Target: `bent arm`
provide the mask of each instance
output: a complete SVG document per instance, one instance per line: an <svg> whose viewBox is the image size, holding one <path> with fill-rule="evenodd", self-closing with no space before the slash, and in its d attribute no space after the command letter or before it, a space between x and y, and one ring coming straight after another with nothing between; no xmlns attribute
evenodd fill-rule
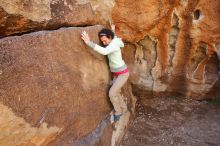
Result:
<svg viewBox="0 0 220 146"><path fill-rule="evenodd" d="M116 50L120 49L120 47L113 42L112 42L105 48L100 46L96 44L91 41L87 44L87 45L92 48L99 53L103 55L107 55L115 51Z"/></svg>

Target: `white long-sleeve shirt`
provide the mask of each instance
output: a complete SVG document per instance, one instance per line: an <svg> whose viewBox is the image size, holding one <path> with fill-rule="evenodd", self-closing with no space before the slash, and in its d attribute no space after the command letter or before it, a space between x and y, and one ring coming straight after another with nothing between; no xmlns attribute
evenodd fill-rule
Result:
<svg viewBox="0 0 220 146"><path fill-rule="evenodd" d="M98 45L92 42L91 41L88 45L92 48L99 53L103 55L107 55L109 60L109 64L111 72L119 72L127 68L127 67L123 59L122 58L121 49L119 48L124 47L124 44L120 38L115 37L110 43L106 48L105 46L105 48Z"/></svg>

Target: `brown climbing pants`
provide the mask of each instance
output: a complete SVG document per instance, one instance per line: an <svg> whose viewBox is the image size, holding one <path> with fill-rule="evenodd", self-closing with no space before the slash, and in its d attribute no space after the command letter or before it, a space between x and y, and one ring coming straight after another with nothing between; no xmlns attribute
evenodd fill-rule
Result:
<svg viewBox="0 0 220 146"><path fill-rule="evenodd" d="M129 72L128 72L124 74L121 74L113 79L113 84L110 89L109 92L110 101L111 101L115 110L115 115L119 115L127 111L127 106L124 100L122 95L121 94L121 89L128 79L129 75Z"/></svg>

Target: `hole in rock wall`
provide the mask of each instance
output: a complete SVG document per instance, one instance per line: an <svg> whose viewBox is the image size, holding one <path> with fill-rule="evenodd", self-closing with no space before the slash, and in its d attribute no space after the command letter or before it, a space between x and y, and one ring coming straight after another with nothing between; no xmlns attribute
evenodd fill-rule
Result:
<svg viewBox="0 0 220 146"><path fill-rule="evenodd" d="M197 9L198 10L194 11L194 20L198 20L199 19L201 15L201 11Z"/></svg>

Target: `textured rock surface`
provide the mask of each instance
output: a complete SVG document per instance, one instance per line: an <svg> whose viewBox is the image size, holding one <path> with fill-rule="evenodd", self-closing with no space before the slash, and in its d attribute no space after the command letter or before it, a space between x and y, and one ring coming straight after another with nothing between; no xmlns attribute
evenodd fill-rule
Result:
<svg viewBox="0 0 220 146"><path fill-rule="evenodd" d="M51 126L56 127L57 131L42 136L42 143L46 142L50 145L65 145L74 144L77 138L81 142L89 141L100 145L108 145L111 141L111 126L106 119L110 113L111 107L107 94L108 84L110 77L108 66L106 62L105 57L98 54L87 47L85 45L81 39L80 34L84 29L89 33L93 40L97 42L97 34L102 26L92 26L94 27L79 28L81 27L61 29L54 31L43 31L15 37L7 37L0 40L0 102L9 108L11 108L14 115L10 120L13 122L18 118L24 119L25 123L29 124L31 129L35 129L44 125L48 125L48 129L46 128L45 133L51 129ZM24 143L29 140L32 141L37 135L33 134L28 128L24 128L23 134L21 134L20 141ZM18 127L25 127L21 124L8 129L8 134L14 133ZM130 86L126 86L125 98L132 95ZM13 140L13 135L8 139L8 141ZM28 139L22 135L29 135ZM4 137L0 141L1 144ZM56 137L54 141L54 134Z"/></svg>
<svg viewBox="0 0 220 146"><path fill-rule="evenodd" d="M47 145L49 141L55 139L56 135L62 130L56 127L51 127L47 128L47 124L46 123L42 123L40 127L33 127L23 119L15 115L12 110L7 107L2 104L4 103L0 103L0 112L1 110L0 125L1 132L0 135L0 145L3 146L11 146L20 145L18 146L25 145Z"/></svg>
<svg viewBox="0 0 220 146"><path fill-rule="evenodd" d="M99 24L101 24L105 26L110 26L108 25L112 23L112 10L115 4L115 0L76 0L78 4L83 4L90 3L96 15L97 20Z"/></svg>
<svg viewBox="0 0 220 146"><path fill-rule="evenodd" d="M212 98L220 98L219 62L220 56L220 1L216 0L171 0L167 1L147 0L136 1L132 0L78 0L74 1L70 0L39 0L10 0L6 1L0 0L0 37L25 33L47 29L51 30L67 26L85 26L100 23L107 26L113 21L116 26L116 34L127 42L126 46L122 51L131 73L130 77L134 93L138 95L158 95L163 94L175 96L182 95L197 99ZM89 146L108 145L112 142L118 144L121 140L129 120L130 114L123 117L119 124L119 129L114 130L112 138L112 129L109 123L108 116L111 109L111 105L107 96L108 84L110 76L105 57L99 55L86 47L80 38L80 32L85 28L96 42L97 33L101 26L92 26L94 27L61 29L54 31L45 31L14 37L8 37L0 40L0 109L4 115L0 117L0 145L66 145ZM131 110L134 111L135 101L131 92L131 87L128 83L122 90Z"/></svg>
<svg viewBox="0 0 220 146"><path fill-rule="evenodd" d="M179 95L179 94L197 99L202 99L209 96L205 96L213 87L219 79L218 71L219 69L219 63L217 55L219 56L220 28L220 19L219 15L220 11L220 1L216 0L198 0L194 1L186 0L159 1L155 0L142 0L135 2L132 0L117 0L112 14L113 20L116 26L116 31L118 35L128 42L129 42L124 50L124 54L132 72L131 77L135 93L153 94L156 95L160 93Z"/></svg>
<svg viewBox="0 0 220 146"><path fill-rule="evenodd" d="M90 4L88 3L78 3L74 1L70 0L40 0L42 1L34 0L23 0L25 1L17 0L0 0L0 37L8 36L9 35L18 34L46 29L56 29L60 27L69 26L78 26L93 25L97 22L95 14Z"/></svg>

